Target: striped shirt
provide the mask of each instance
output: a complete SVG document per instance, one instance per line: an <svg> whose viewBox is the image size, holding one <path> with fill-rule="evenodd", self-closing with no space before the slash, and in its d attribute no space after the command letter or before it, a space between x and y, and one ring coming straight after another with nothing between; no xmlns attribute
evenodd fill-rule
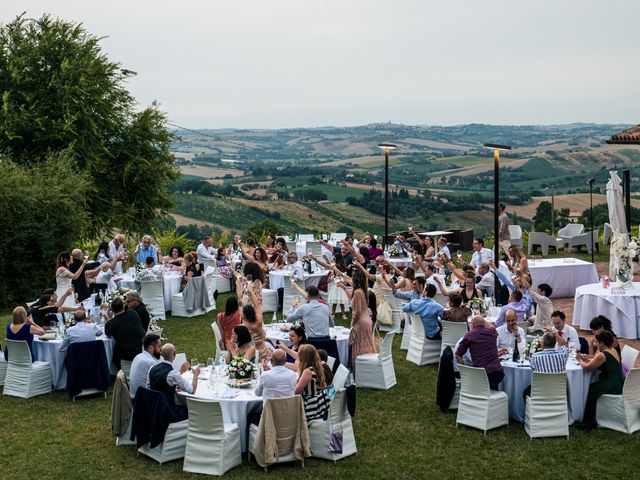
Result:
<svg viewBox="0 0 640 480"><path fill-rule="evenodd" d="M569 354L569 350L566 346L562 346L557 350L552 348L533 353L530 362L531 368L535 371L545 373L561 373L566 371L566 365Z"/></svg>

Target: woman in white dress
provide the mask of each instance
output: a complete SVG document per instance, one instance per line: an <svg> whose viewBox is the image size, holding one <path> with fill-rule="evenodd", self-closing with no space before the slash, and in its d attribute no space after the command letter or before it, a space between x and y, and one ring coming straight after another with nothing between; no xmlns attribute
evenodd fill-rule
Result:
<svg viewBox="0 0 640 480"><path fill-rule="evenodd" d="M313 260L319 265L332 272L333 278L329 277L328 298L327 302L331 307L331 312L334 317L339 304L341 306L342 318L344 320L346 313L346 307L349 303L349 300L344 290L338 286L338 282L341 281L346 273L347 268L341 253L335 253L333 259L332 263L322 261L312 256Z"/></svg>
<svg viewBox="0 0 640 480"><path fill-rule="evenodd" d="M80 268L74 274L68 270L71 263L71 256L69 252L65 251L59 254L57 262L57 267L55 275L56 281L56 293L59 298L61 298L69 288L72 288L72 280L76 280L81 276L88 261L89 260L85 258ZM64 306L68 307L76 304L75 297L74 295L70 295L65 299Z"/></svg>
<svg viewBox="0 0 640 480"><path fill-rule="evenodd" d="M391 290L386 279L391 279L390 272L391 268L389 264L383 260L376 261L377 273L376 275L372 274L368 271L361 264L357 264L358 268L363 272L367 279L375 283L371 289L376 298L377 314L377 323L383 325L393 325L392 309L385 297L383 290Z"/></svg>

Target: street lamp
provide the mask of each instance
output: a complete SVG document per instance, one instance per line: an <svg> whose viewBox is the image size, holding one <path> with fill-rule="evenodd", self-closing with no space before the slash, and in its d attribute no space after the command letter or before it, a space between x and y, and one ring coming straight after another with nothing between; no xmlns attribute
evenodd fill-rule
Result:
<svg viewBox="0 0 640 480"><path fill-rule="evenodd" d="M593 236L594 234L593 205L593 184L596 178L588 178L587 182L589 186L590 196L590 221L591 231L590 235L591 239L591 259L593 264L595 264L594 259L594 240Z"/></svg>
<svg viewBox="0 0 640 480"><path fill-rule="evenodd" d="M388 174L389 166L388 162L389 156L389 151L398 148L395 144L384 142L379 144L378 143L378 148L383 149L385 153L385 184L384 207L384 217L385 221L384 228L384 235L382 243L382 248L385 249L389 234L388 229L388 197L389 193L388 182L389 175Z"/></svg>
<svg viewBox="0 0 640 480"><path fill-rule="evenodd" d="M551 194L551 235L555 237L555 218L554 197L554 188L555 187L552 186L544 188L544 191L549 190L550 190Z"/></svg>
<svg viewBox="0 0 640 480"><path fill-rule="evenodd" d="M499 165L500 151L511 150L511 146L487 143L482 146L494 150L494 253L496 266L499 266L499 253L500 249L499 240ZM499 299L500 283L497 275L495 278L495 286L494 295L496 299Z"/></svg>

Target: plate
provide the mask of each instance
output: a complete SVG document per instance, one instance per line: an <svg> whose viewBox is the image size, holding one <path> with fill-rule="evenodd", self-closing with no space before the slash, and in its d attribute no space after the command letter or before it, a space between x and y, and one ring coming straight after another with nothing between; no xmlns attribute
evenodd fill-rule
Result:
<svg viewBox="0 0 640 480"><path fill-rule="evenodd" d="M293 326L293 324L289 323L284 323L279 326L279 329L284 332L288 332Z"/></svg>
<svg viewBox="0 0 640 480"><path fill-rule="evenodd" d="M252 386L251 379L227 379L226 382L229 385L238 388L246 388Z"/></svg>

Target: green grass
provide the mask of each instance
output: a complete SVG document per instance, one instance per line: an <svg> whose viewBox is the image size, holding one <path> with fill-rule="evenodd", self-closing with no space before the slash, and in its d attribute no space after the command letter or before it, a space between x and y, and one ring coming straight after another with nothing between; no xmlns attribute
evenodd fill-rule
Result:
<svg viewBox="0 0 640 480"><path fill-rule="evenodd" d="M266 474L253 463L249 465L244 457L242 466L227 473L224 478L235 479L263 478L330 479L502 478L632 478L640 468L640 457L634 454L640 447L640 436L598 429L589 434L570 428L570 440L562 438L529 440L521 424L513 423L506 427L490 431L486 437L479 431L463 427L455 428L455 413L442 414L435 403L436 366L418 367L405 361L405 352L399 351L400 337L394 340L394 360L398 384L389 391L357 390L357 414L353 420L359 454L334 463L313 459L306 460L304 471L296 464L285 464L273 467ZM69 478L168 479L197 477L182 472L182 460L161 466L144 456L137 456L134 447L116 447L110 432L110 390L107 401L98 397L81 399L74 405L63 391L28 400L1 396L0 405L3 414L0 430L0 476L4 479ZM213 356L211 324L212 314L191 319L166 319L165 336L189 357L205 358ZM544 458L552 462L551 468L544 469ZM0 317L4 325L8 320L8 314ZM224 296L217 300L222 305Z"/></svg>

